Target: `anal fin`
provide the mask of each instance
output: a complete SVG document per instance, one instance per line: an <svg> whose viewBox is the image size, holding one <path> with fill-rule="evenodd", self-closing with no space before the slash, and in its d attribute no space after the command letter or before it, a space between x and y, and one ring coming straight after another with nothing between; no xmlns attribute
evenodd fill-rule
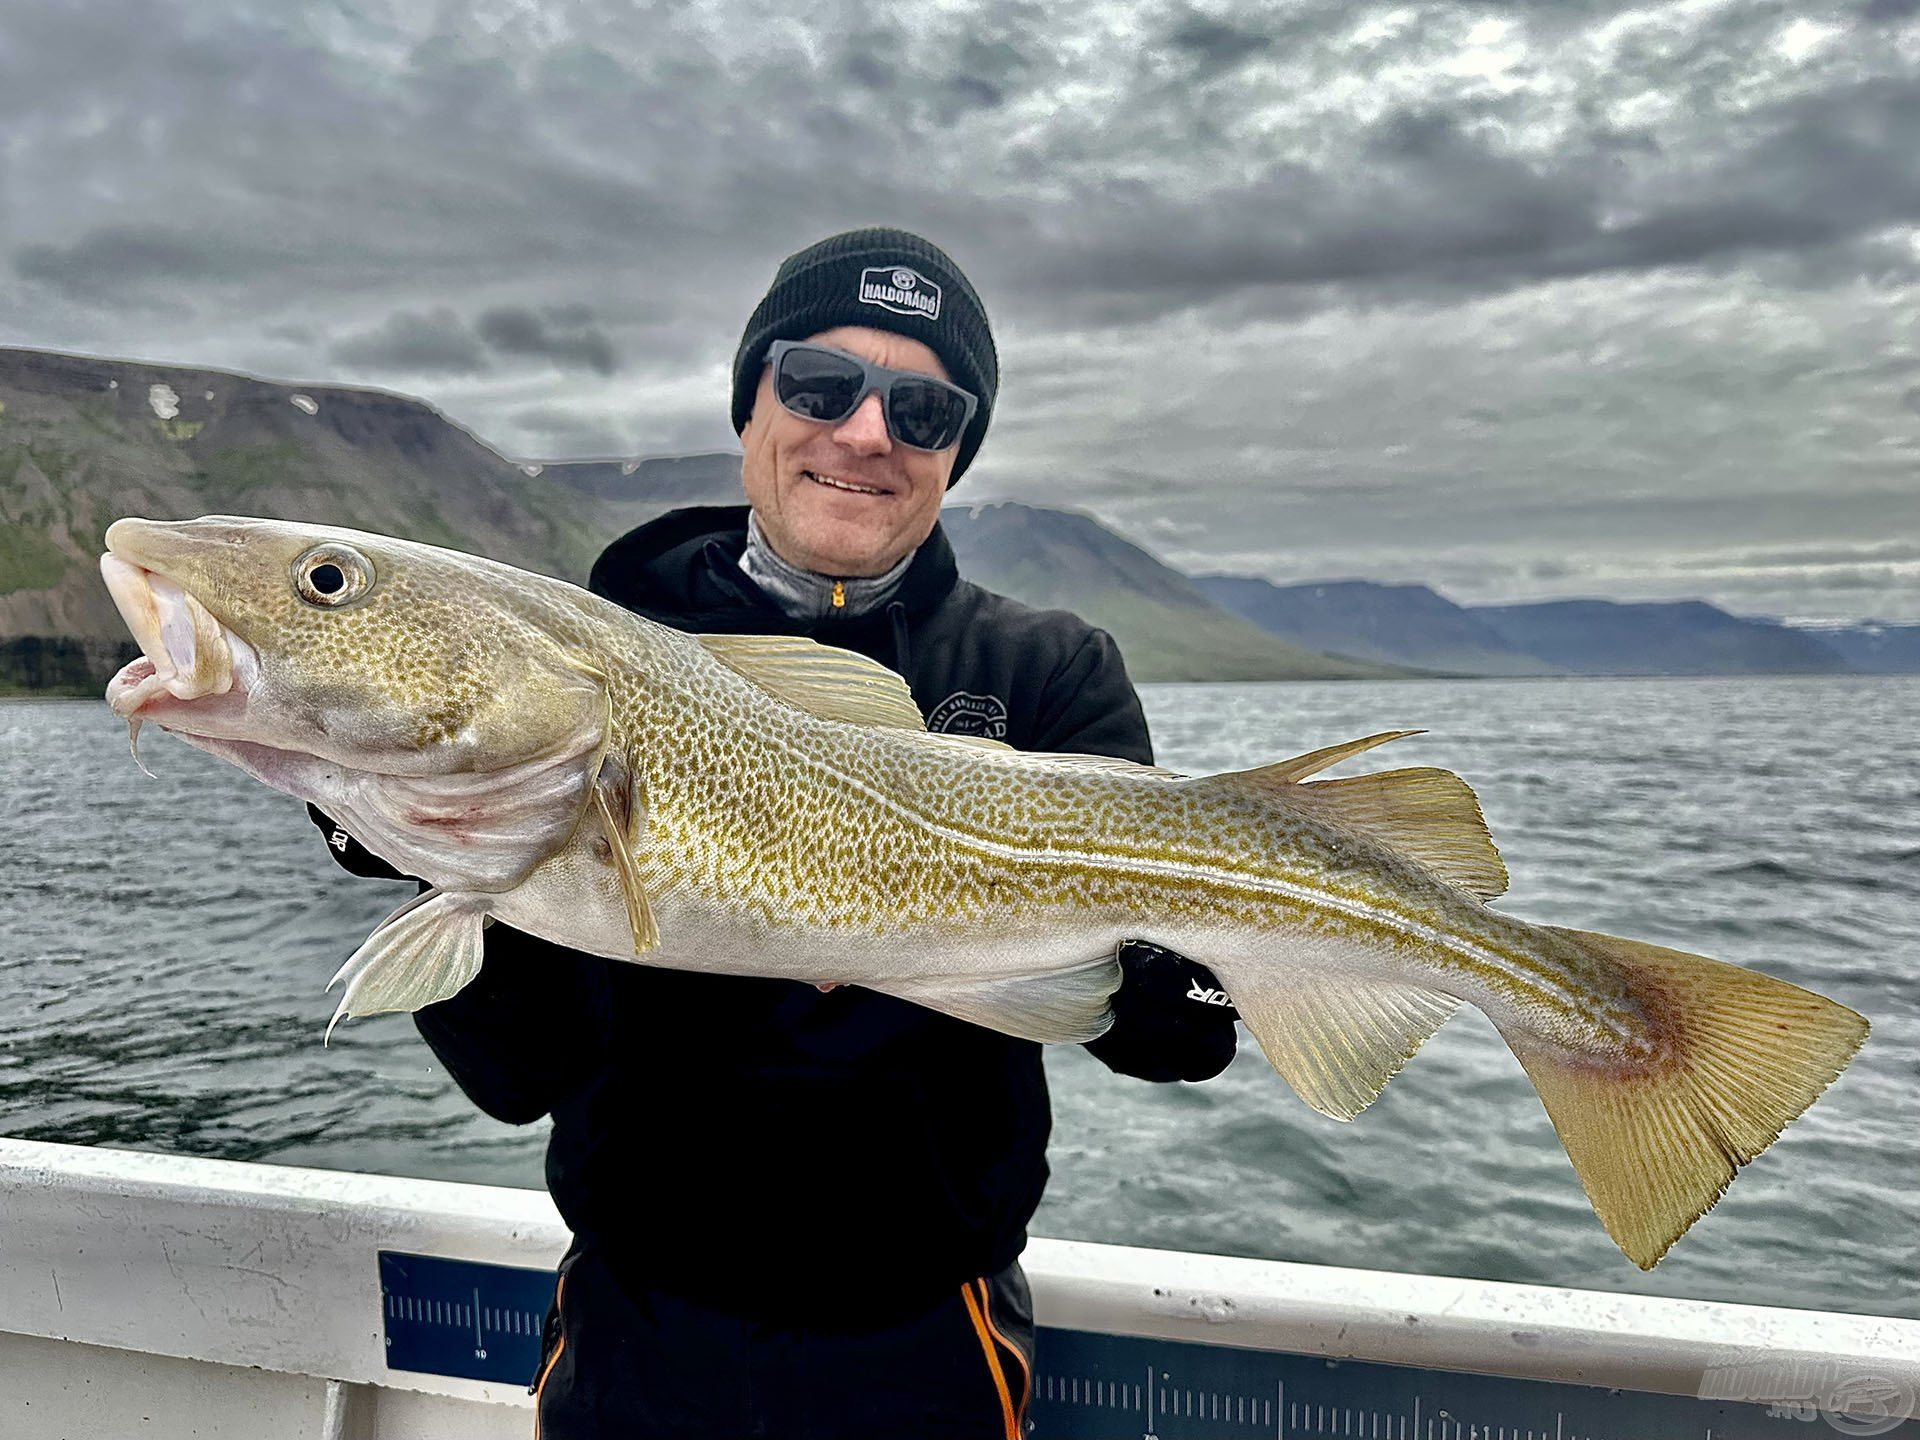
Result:
<svg viewBox="0 0 1920 1440"><path fill-rule="evenodd" d="M1432 989L1296 973L1258 983L1227 981L1234 1002L1271 1063L1307 1105L1333 1118L1349 1121L1373 1102L1388 1081L1456 1009L1458 999Z"/></svg>
<svg viewBox="0 0 1920 1440"><path fill-rule="evenodd" d="M330 980L327 990L344 981L347 987L327 1029L327 1038L343 1018L397 1011L413 1011L456 994L478 973L483 959L483 934L489 897L428 890L384 919Z"/></svg>

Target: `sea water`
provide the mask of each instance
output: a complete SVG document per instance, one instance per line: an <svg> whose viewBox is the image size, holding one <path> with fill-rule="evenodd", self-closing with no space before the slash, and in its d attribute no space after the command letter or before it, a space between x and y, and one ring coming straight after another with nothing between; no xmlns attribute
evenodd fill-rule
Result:
<svg viewBox="0 0 1920 1440"><path fill-rule="evenodd" d="M1875 1026L1860 1058L1648 1276L1636 1271L1606 1238L1518 1064L1483 1018L1463 1008L1357 1121L1344 1125L1309 1112L1268 1068L1248 1035L1228 1073L1203 1085L1152 1085L1111 1074L1076 1046L1048 1051L1055 1101L1052 1183L1033 1230L1051 1236L1372 1268L1920 1317L1920 726L1920 679L1552 680L1142 687L1161 763L1193 774L1247 767L1382 729L1427 729L1337 772L1436 763L1473 783L1513 876L1503 907L1528 918L1626 935L1759 967L1854 1006ZM321 989L341 960L412 887L358 880L336 868L301 805L160 733L145 736L151 781L127 757L124 728L97 702L5 701L0 715L0 1134L53 1141L524 1186L540 1185L544 1128L499 1125L466 1103L404 1016L353 1021L319 1044L334 1002Z"/></svg>

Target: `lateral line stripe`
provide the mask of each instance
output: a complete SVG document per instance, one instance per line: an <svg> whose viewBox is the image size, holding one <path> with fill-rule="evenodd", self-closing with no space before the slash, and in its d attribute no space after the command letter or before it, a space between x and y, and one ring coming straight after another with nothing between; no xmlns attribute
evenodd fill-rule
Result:
<svg viewBox="0 0 1920 1440"><path fill-rule="evenodd" d="M1573 993L1524 959L1445 932L1393 910L1290 881L1147 857L1117 858L1092 852L1051 848L1038 857L1099 871L1139 870L1171 878L1193 880L1262 895L1277 895L1318 910L1350 918L1422 942L1500 975L1514 985L1541 995L1580 1017L1591 1020L1595 1018ZM957 846L998 859L1036 859L1035 851L970 833L911 808L869 784L777 738L765 737L797 758L922 829Z"/></svg>

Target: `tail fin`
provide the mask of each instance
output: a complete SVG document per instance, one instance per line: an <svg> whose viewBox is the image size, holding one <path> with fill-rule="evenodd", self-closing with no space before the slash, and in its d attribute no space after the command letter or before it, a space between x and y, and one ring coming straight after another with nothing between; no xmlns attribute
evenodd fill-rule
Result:
<svg viewBox="0 0 1920 1440"><path fill-rule="evenodd" d="M1865 1039L1868 1023L1854 1011L1792 984L1724 962L1598 933L1557 929L1558 934L1618 965L1671 1045L1663 1060L1639 1073L1601 1066L1518 1033L1505 1036L1528 1072L1602 1224L1629 1258L1646 1270L1725 1192L1738 1167L1754 1159L1840 1074Z"/></svg>

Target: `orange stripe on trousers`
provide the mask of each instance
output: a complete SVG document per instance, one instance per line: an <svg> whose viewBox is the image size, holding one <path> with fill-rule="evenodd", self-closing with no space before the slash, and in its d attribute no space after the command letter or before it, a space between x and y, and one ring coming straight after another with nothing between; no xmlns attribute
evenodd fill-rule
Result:
<svg viewBox="0 0 1920 1440"><path fill-rule="evenodd" d="M560 1326L559 1338L554 1351L537 1379L534 1392L536 1403L534 1440L540 1440L541 1428L539 1410L544 1386L564 1351L565 1345L564 1318L560 1311L563 1298L565 1277L563 1273L557 1282L555 1300L556 1317Z"/></svg>
<svg viewBox="0 0 1920 1440"><path fill-rule="evenodd" d="M1032 1393L1032 1381L1027 1359L1023 1351L1003 1334L992 1318L989 1304L990 1292L987 1282L983 1277L979 1282L981 1307L984 1320L995 1339L1014 1356L1019 1363L1022 1373L1022 1395L1016 1410L1017 1419L1024 1425L1027 1409Z"/></svg>
<svg viewBox="0 0 1920 1440"><path fill-rule="evenodd" d="M961 1288L962 1297L980 1344L996 1389L1002 1412L1007 1440L1020 1440L1020 1433L1005 1376L994 1349L994 1345L981 1307L974 1295L970 1284L964 1284Z"/></svg>

